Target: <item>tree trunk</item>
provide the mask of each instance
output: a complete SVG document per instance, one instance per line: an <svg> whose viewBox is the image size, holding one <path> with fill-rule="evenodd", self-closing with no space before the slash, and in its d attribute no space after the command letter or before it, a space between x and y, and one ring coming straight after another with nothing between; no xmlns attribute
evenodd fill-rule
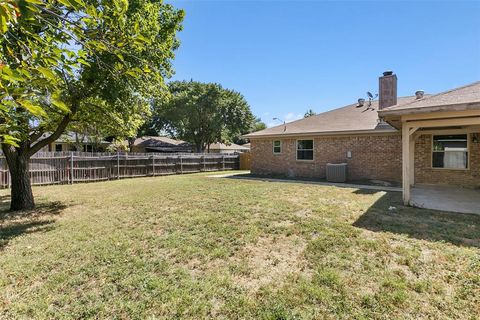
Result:
<svg viewBox="0 0 480 320"><path fill-rule="evenodd" d="M4 146L3 150L6 158L11 178L11 199L10 210L12 211L33 209L35 205L31 184L29 172L29 156L24 152L18 150L12 150L13 148L9 146Z"/></svg>

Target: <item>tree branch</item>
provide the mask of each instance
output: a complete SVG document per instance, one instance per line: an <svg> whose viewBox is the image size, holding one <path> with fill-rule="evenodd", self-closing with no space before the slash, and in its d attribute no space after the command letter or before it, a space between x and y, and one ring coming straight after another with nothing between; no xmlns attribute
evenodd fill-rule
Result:
<svg viewBox="0 0 480 320"><path fill-rule="evenodd" d="M28 151L27 152L28 156L31 156L37 152L42 148L47 145L57 140L64 131L71 120L72 114L67 114L58 125L54 132L49 136L41 140L40 140L30 147Z"/></svg>
<svg viewBox="0 0 480 320"><path fill-rule="evenodd" d="M44 130L38 130L37 132L33 132L29 137L29 141L33 142L39 139L45 132Z"/></svg>
<svg viewBox="0 0 480 320"><path fill-rule="evenodd" d="M78 109L78 103L76 103L71 107L71 112L65 115L62 119L53 133L49 136L37 142L29 147L26 154L30 157L37 152L42 148L58 139L65 130L68 125L71 121L74 115Z"/></svg>

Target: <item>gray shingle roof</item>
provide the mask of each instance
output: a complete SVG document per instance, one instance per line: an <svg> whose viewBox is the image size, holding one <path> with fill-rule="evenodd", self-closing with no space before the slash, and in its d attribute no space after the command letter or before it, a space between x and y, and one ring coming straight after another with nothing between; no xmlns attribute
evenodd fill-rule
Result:
<svg viewBox="0 0 480 320"><path fill-rule="evenodd" d="M448 110L451 106L465 105L466 109L472 104L480 104L480 81L478 81L467 85L446 91L438 94L427 96L423 98L414 100L408 103L398 104L380 111L381 116L398 113L404 113L415 110L422 112L427 108L431 108L435 107L440 108L444 107L444 110Z"/></svg>
<svg viewBox="0 0 480 320"><path fill-rule="evenodd" d="M218 143L214 143L210 145L209 149L212 150L249 150L249 148L244 146L235 144L234 143L228 144Z"/></svg>
<svg viewBox="0 0 480 320"><path fill-rule="evenodd" d="M379 121L377 112L378 108L378 101L373 101L371 108L367 109L366 103L364 107L358 107L358 104L353 104L326 112L313 116L263 130L245 135L246 138L259 138L265 136L279 136L294 135L317 134L345 134L357 132L391 132L396 130L388 124ZM408 103L415 100L415 97L401 97L397 99L398 105Z"/></svg>
<svg viewBox="0 0 480 320"><path fill-rule="evenodd" d="M190 145L186 142L181 140L177 140L166 137L160 136L145 136L137 138L136 138L133 145L135 146L150 147L156 147L177 146L186 146Z"/></svg>
<svg viewBox="0 0 480 320"><path fill-rule="evenodd" d="M373 101L371 110L364 107L358 108L356 104L349 105L313 116L245 135L246 138L258 138L270 136L281 136L319 134L349 134L357 132L389 132L397 130L385 122L378 121L379 116L419 112L429 112L429 108L435 108L435 110L449 110L460 106L465 109L480 109L480 81L434 95L425 95L424 98L418 99L414 97L400 97L397 101L397 105L378 111L378 101Z"/></svg>

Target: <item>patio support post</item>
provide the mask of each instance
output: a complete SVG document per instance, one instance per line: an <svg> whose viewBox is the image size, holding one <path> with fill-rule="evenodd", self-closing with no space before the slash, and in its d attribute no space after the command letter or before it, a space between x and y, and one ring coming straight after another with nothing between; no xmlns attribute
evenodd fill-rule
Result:
<svg viewBox="0 0 480 320"><path fill-rule="evenodd" d="M409 145L410 148L409 153L410 169L409 167L410 179L410 184L412 187L415 183L415 175L414 171L415 169L414 165L415 159L415 144L416 136L415 132L419 129L417 128L411 128L409 131L410 138Z"/></svg>
<svg viewBox="0 0 480 320"><path fill-rule="evenodd" d="M415 148L415 140L413 136L410 136L409 139L410 139L409 144L409 149L410 147L409 154L409 162L410 186L413 186L415 182L414 168Z"/></svg>
<svg viewBox="0 0 480 320"><path fill-rule="evenodd" d="M404 205L409 205L410 201L410 141L410 128L405 121L402 125L402 177L403 199Z"/></svg>
<svg viewBox="0 0 480 320"><path fill-rule="evenodd" d="M403 122L402 125L402 176L403 196L403 200L405 205L409 205L411 196L411 187L414 183L414 169L415 147L415 132L420 128L416 127L411 127L407 122Z"/></svg>

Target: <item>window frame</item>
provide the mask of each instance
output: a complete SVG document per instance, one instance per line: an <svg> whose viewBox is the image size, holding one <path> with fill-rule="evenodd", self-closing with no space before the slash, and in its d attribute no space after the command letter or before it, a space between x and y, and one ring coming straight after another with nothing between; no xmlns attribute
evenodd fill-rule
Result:
<svg viewBox="0 0 480 320"><path fill-rule="evenodd" d="M282 153L282 141L280 140L273 140L272 145L272 151L274 155L278 155ZM281 144L276 148L280 148L280 151L278 152L275 151L276 145L275 147L275 142L277 142L277 141Z"/></svg>
<svg viewBox="0 0 480 320"><path fill-rule="evenodd" d="M297 139L296 142L295 152L296 156L296 161L305 162L313 162L315 158L315 140L313 139L308 139L302 138L304 139ZM299 150L306 151L312 151L312 159L299 159L298 156L298 152ZM312 149L298 149L298 142L301 141L312 141Z"/></svg>
<svg viewBox="0 0 480 320"><path fill-rule="evenodd" d="M467 164L466 168L450 168L434 167L433 164L433 158L434 152L446 152L444 151L434 151L434 137L437 136L441 136L450 135L450 134L443 133L435 134L431 134L431 142L430 163L430 168L434 170L443 170L464 171L469 171L470 169L471 164L470 159L471 155L470 144L470 140L471 138L470 133L466 132L462 133L456 133L451 135L465 135L467 136Z"/></svg>

